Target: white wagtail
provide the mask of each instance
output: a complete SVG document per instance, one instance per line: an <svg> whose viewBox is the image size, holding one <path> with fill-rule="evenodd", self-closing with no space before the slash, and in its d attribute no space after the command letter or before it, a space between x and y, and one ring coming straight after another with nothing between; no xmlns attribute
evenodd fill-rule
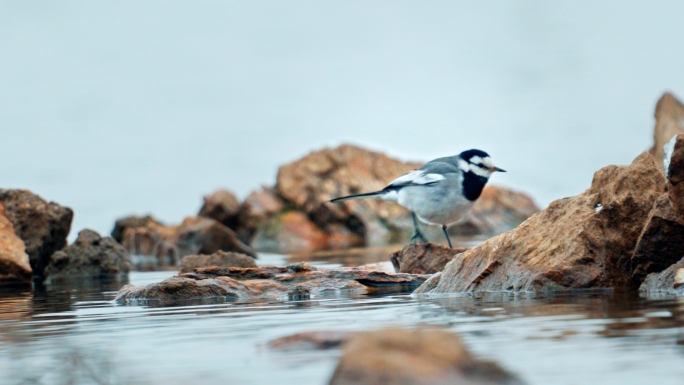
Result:
<svg viewBox="0 0 684 385"><path fill-rule="evenodd" d="M394 180L382 190L368 193L356 194L334 199L330 203L360 198L377 197L385 200L397 202L411 211L415 232L412 241L419 240L423 242L428 241L421 232L416 221L416 216L424 223L441 226L450 247L452 246L447 230L448 225L459 221L471 209L481 193L490 176L495 172L505 172L505 170L495 167L490 157L486 152L475 149L471 149L454 156L435 159L412 171Z"/></svg>

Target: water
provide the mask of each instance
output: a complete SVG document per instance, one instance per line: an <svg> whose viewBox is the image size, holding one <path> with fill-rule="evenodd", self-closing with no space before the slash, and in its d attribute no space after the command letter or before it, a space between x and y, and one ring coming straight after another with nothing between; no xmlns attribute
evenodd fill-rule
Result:
<svg viewBox="0 0 684 385"><path fill-rule="evenodd" d="M453 296L442 298L412 298L404 294L374 295L335 295L299 301L264 301L159 307L149 306L119 306L112 301L117 290L125 282L101 282L97 281L28 290L3 288L0 297L0 384L61 384L73 379L74 383L141 384L326 384L340 356L340 350L274 350L266 345L270 340L298 332L321 330L369 330L396 325L408 327L431 325L458 332L478 357L496 361L531 384L681 384L684 377L684 300L674 298L644 299L635 294L621 294L602 291L543 296L498 294ZM131 272L129 283L144 285L172 276L175 272ZM285 256L267 255L260 264L285 263ZM333 260L319 260L320 266L340 266Z"/></svg>
<svg viewBox="0 0 684 385"><path fill-rule="evenodd" d="M86 227L108 234L118 216L149 213L174 224L199 210L202 195L224 186L234 190L242 197L263 183L273 185L278 167L315 149L351 142L406 160L424 161L472 147L485 148L508 173L494 176L492 182L529 192L543 207L552 200L579 193L589 186L594 171L608 164L626 164L652 144L653 112L656 100L667 89L684 96L684 50L679 49L684 31L684 3L668 1L485 1L471 2L355 1L347 2L285 1L270 2L88 1L49 4L33 0L0 1L0 187L28 188L45 197L76 209L72 235Z"/></svg>

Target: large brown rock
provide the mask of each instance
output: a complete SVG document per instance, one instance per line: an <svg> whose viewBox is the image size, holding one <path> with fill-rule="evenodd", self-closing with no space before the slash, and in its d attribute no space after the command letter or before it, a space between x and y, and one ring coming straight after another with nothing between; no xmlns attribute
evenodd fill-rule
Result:
<svg viewBox="0 0 684 385"><path fill-rule="evenodd" d="M250 256L243 254L231 252L218 251L210 255L189 255L182 258L180 273L188 273L193 271L197 268L214 266L221 267L241 267L239 268L257 267L255 260Z"/></svg>
<svg viewBox="0 0 684 385"><path fill-rule="evenodd" d="M4 205L0 202L0 284L5 283L30 283L32 280L32 271L29 260L28 254L26 254L24 242L15 234L13 225L5 215L5 210Z"/></svg>
<svg viewBox="0 0 684 385"><path fill-rule="evenodd" d="M425 283L416 293L442 293L484 291L539 291L584 288L605 288L628 287L633 284L634 266L631 266L631 257L655 201L663 193L665 179L654 159L647 153L643 153L628 166L608 166L596 172L590 188L580 195L555 201L546 209L534 215L513 230L490 239L475 248L457 255L446 266L441 275Z"/></svg>
<svg viewBox="0 0 684 385"><path fill-rule="evenodd" d="M42 276L52 254L66 246L73 216L73 211L54 202L47 202L38 196L26 190L9 190L0 190L0 202L5 206L5 214L14 227L14 231L24 243L26 247L26 252L29 256L31 267L34 275Z"/></svg>
<svg viewBox="0 0 684 385"><path fill-rule="evenodd" d="M390 328L371 332L359 333L343 346L343 354L330 381L331 385L444 385L458 384L465 385L522 384L518 378L508 373L495 363L476 359L457 335L443 330L429 329L408 330L397 328Z"/></svg>
<svg viewBox="0 0 684 385"><path fill-rule="evenodd" d="M654 146L648 151L662 169L663 151L663 146L670 141L673 136L680 134L684 134L684 106L670 93L665 93L657 103L655 112L656 124L654 130Z"/></svg>
<svg viewBox="0 0 684 385"><path fill-rule="evenodd" d="M334 149L326 149L312 153L297 161L281 167L278 172L276 190L278 194L306 213L323 229L331 223L343 223L353 231L364 237L369 245L397 242L404 239L395 239L393 232L399 228L410 226L410 220L406 210L397 204L376 199L353 200L332 204L327 201L337 197L363 192L380 190L397 177L421 165L417 163L405 163L390 158L383 154L366 150L350 145L343 145Z"/></svg>
<svg viewBox="0 0 684 385"><path fill-rule="evenodd" d="M198 300L269 298L274 299L299 298L343 291L358 292L385 290L397 291L412 290L427 279L427 275L394 274L355 268L317 269L305 263L280 267L271 266L256 268L218 267L196 268L194 273L183 274L148 286L140 286L126 285L117 296L117 300L126 303L135 303L140 300L153 301L172 301L186 299Z"/></svg>
<svg viewBox="0 0 684 385"><path fill-rule="evenodd" d="M448 262L449 262L457 255L470 249L468 248L456 248L452 249L446 246L430 243L425 244L413 244L405 246L404 248L391 254L390 259L396 272L415 274L433 274L442 271Z"/></svg>
<svg viewBox="0 0 684 385"><path fill-rule="evenodd" d="M204 203L199 212L198 216L213 219L233 230L237 229L239 225L239 221L241 206L237 197L230 191L223 189L219 189L209 196L203 197Z"/></svg>
<svg viewBox="0 0 684 385"><path fill-rule="evenodd" d="M128 274L131 267L126 250L111 237L102 237L93 230L85 229L80 232L75 242L64 249L53 254L45 271L47 280L52 281L64 280L74 276L99 278L108 277L121 278Z"/></svg>

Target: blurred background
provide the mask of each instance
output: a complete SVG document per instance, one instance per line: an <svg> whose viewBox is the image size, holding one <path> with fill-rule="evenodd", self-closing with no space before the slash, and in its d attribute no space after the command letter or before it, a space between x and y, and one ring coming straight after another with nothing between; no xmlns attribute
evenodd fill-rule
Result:
<svg viewBox="0 0 684 385"><path fill-rule="evenodd" d="M27 188L46 199L74 208L73 233L86 227L109 234L116 218L131 214L150 214L172 223L197 212L203 195L223 186L243 197L262 184L274 184L277 167L321 148L350 142L403 160L424 161L474 147L486 150L507 173L495 176L491 182L530 193L542 207L555 199L579 193L589 186L594 171L608 164L625 164L652 145L654 104L664 91L684 92L683 3L660 1L547 2L543 1L416 2L398 1L181 2L87 1L51 2L2 0L0 6L0 188Z"/></svg>

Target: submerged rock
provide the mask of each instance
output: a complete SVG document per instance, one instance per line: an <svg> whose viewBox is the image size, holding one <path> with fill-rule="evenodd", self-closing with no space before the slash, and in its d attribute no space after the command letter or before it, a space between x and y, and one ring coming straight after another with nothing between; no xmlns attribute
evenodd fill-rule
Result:
<svg viewBox="0 0 684 385"><path fill-rule="evenodd" d="M270 298L274 299L299 298L319 295L328 292L350 291L357 292L366 292L368 286L374 290L412 290L427 279L426 275L391 274L355 268L317 269L305 263L280 267L273 266L256 268L218 267L196 268L194 273L183 274L145 287L128 285L121 289L116 300L126 303L134 303L141 300L150 301L165 301L186 299L193 300Z"/></svg>
<svg viewBox="0 0 684 385"><path fill-rule="evenodd" d="M513 230L490 239L475 248L454 256L453 260L447 264L441 275L425 283L416 293L443 293L485 291L540 291L583 288L600 288L631 287L635 267L631 265L631 257L654 203L663 192L665 179L652 157L647 153L643 153L628 166L608 166L596 172L590 188L580 195L555 201L546 209L534 215Z"/></svg>
<svg viewBox="0 0 684 385"><path fill-rule="evenodd" d="M26 247L25 251L29 258L33 274L38 276L42 276L52 254L66 246L73 216L73 211L54 202L47 202L38 196L26 190L0 189L0 202L5 206L5 215L12 224L16 235L22 240Z"/></svg>
<svg viewBox="0 0 684 385"><path fill-rule="evenodd" d="M222 267L238 267L242 268L253 267L257 267L257 265L253 258L244 254L232 252L216 251L218 252L208 255L189 255L182 258L180 273L186 273L194 271L196 268L213 266Z"/></svg>
<svg viewBox="0 0 684 385"><path fill-rule="evenodd" d="M52 281L64 280L70 277L78 276L83 277L122 277L128 274L131 267L126 250L111 237L102 237L93 230L86 229L81 231L73 244L53 254L45 271L47 280Z"/></svg>
<svg viewBox="0 0 684 385"><path fill-rule="evenodd" d="M344 343L345 343L355 336L360 332L336 330L327 330L323 331L303 332L275 339L269 342L268 346L275 349L328 349L340 347Z"/></svg>
<svg viewBox="0 0 684 385"><path fill-rule="evenodd" d="M443 330L421 329L411 331L398 328L390 328L376 331L360 333L344 345L343 354L330 381L330 385L410 385L414 384L429 385L466 384L470 385L501 384L522 384L518 378L507 372L495 363L476 359L457 335Z"/></svg>
<svg viewBox="0 0 684 385"><path fill-rule="evenodd" d="M28 254L26 254L24 242L15 234L13 225L5 215L5 210L4 205L0 202L0 284L9 283L30 283L32 280L32 269L29 260Z"/></svg>
<svg viewBox="0 0 684 385"><path fill-rule="evenodd" d="M209 196L203 197L204 203L197 216L214 219L225 226L233 230L237 229L239 225L239 221L241 206L239 201L233 193L224 189L219 189Z"/></svg>
<svg viewBox="0 0 684 385"><path fill-rule="evenodd" d="M470 249L468 248L456 248L452 249L446 246L429 243L425 244L413 244L405 246L404 248L391 254L390 259L396 272L416 274L432 274L442 271L448 262L449 262L457 255Z"/></svg>

